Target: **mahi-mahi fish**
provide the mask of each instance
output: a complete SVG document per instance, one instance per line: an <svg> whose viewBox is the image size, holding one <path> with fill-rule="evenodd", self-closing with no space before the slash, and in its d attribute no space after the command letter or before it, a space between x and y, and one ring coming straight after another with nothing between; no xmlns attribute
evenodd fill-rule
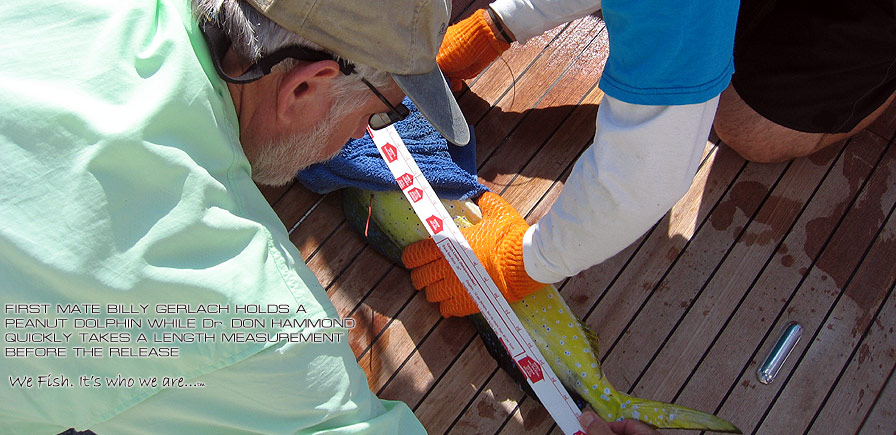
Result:
<svg viewBox="0 0 896 435"><path fill-rule="evenodd" d="M634 397L616 390L605 377L600 365L597 336L571 311L554 285L546 285L540 290L510 305L550 366L580 406L589 405L605 420L637 419L654 427L664 429L692 429L734 433L740 433L739 429L727 421L713 415L678 405ZM429 236L402 193L397 191L376 192L354 188L343 190L343 209L348 221L378 251L400 266L400 256L404 247ZM480 313L469 316L489 352L526 393L537 400L521 372ZM442 200L458 227L470 226L481 220L481 213L473 201Z"/></svg>

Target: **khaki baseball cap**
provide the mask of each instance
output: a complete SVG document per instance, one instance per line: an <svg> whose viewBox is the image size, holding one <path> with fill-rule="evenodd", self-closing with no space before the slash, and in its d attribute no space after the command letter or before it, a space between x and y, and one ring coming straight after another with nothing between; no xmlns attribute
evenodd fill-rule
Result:
<svg viewBox="0 0 896 435"><path fill-rule="evenodd" d="M390 73L395 81L436 129L449 141L458 145L468 144L470 137L469 127L435 59L446 30L450 15L450 4L443 0L247 0L260 12L281 26L351 61L365 64Z"/></svg>

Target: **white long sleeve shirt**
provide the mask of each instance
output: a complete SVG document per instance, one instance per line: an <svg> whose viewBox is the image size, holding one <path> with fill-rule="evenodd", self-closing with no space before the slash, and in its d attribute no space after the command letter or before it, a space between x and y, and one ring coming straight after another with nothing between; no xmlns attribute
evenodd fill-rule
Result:
<svg viewBox="0 0 896 435"><path fill-rule="evenodd" d="M603 261L625 248L650 228L686 193L697 170L718 103L718 96L704 103L679 106L647 106L626 103L608 96L603 99L597 115L597 127L593 143L577 161L559 197L546 215L528 230L524 238L523 251L526 270L534 280L549 283L556 282Z"/></svg>
<svg viewBox="0 0 896 435"><path fill-rule="evenodd" d="M594 141L577 162L556 202L545 216L525 233L523 248L526 272L537 281L549 283L559 281L605 260L625 248L643 234L687 192L699 164L718 104L718 94L726 87L733 69L730 61L737 1L719 0L721 6L708 2L694 6L673 6L678 15L671 14L672 6L644 4L633 6L618 0L605 0L602 5L613 48L600 86L607 94L598 111ZM560 24L593 13L602 7L600 0L498 0L490 5L521 43Z"/></svg>

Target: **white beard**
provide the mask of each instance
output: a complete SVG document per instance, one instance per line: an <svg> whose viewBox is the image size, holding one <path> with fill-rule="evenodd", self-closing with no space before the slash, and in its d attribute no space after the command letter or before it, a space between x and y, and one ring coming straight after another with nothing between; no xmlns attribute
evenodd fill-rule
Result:
<svg viewBox="0 0 896 435"><path fill-rule="evenodd" d="M337 155L341 148L328 153L326 149L331 141L334 127L345 120L348 114L360 106L359 100L343 96L336 99L322 122L312 130L306 133L296 133L290 136L271 141L258 147L258 152L252 160L252 178L257 184L272 186L281 186L291 181L296 175L300 171L315 163L326 161Z"/></svg>

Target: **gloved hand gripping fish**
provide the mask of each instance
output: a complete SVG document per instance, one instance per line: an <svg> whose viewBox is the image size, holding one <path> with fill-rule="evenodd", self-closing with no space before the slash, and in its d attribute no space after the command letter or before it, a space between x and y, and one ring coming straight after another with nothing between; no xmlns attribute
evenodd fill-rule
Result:
<svg viewBox="0 0 896 435"><path fill-rule="evenodd" d="M597 336L585 326L571 310L553 285L545 285L539 290L510 305L555 373L580 406L589 405L605 420L636 419L657 428L692 429L734 433L742 433L734 425L716 416L678 405L634 397L615 390L603 374L600 363ZM398 191L378 192L349 188L343 191L343 208L347 219L357 231L381 253L398 265L402 265L401 252L409 244L430 237L402 193ZM472 320L489 352L529 396L537 399L523 376L480 313L467 316ZM475 224L482 218L479 209L473 201L442 200L444 204L460 228Z"/></svg>

